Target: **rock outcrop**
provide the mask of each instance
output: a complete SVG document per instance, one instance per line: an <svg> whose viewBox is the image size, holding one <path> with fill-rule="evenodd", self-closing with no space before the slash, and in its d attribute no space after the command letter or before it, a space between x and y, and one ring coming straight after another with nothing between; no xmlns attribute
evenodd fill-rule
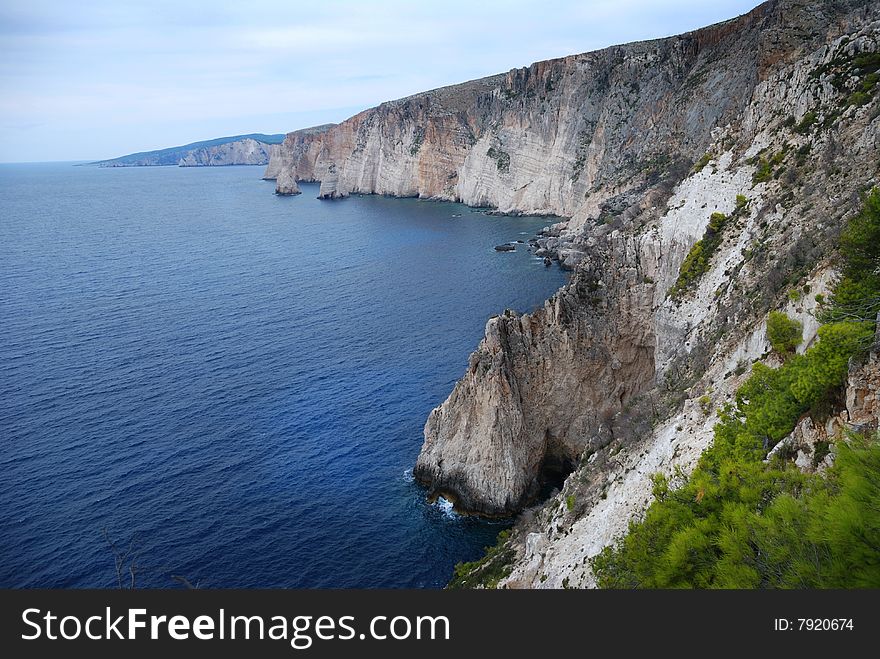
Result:
<svg viewBox="0 0 880 659"><path fill-rule="evenodd" d="M638 265L638 243L622 238L603 245L607 252L597 249L576 273L574 280L534 313L523 315L507 312L488 321L484 340L470 358L468 369L448 399L432 412L425 427L425 442L413 473L434 492L452 500L459 509L490 515L505 515L518 510L536 495L543 479L568 475L582 450L608 440L609 422L619 407L653 383L655 339L650 321L654 292Z"/></svg>
<svg viewBox="0 0 880 659"><path fill-rule="evenodd" d="M326 132L335 126L335 124L325 124L319 126L298 130L287 134L279 148L274 151L263 176L264 180L276 180L276 193L282 195L293 195L301 193L296 181L315 181L314 167L310 165L316 158L316 152L321 146L323 137Z"/></svg>
<svg viewBox="0 0 880 659"><path fill-rule="evenodd" d="M776 61L757 82L741 120L719 128L712 145L657 212L643 211L618 231L642 236L641 263L648 276L656 282L651 318L655 338L654 385L624 405L612 420L613 439L597 450L586 449L559 493L520 517L505 552L516 554L499 586L540 588L587 587L594 584L588 559L626 533L629 521L641 515L652 500L652 474L661 473L673 480L688 474L712 439L717 408L730 401L757 360L775 364L764 330L768 311L778 308L804 325L804 351L816 339L818 298L826 297L835 276L833 256L839 230L861 204L859 193L880 183L880 99L876 93L866 98L854 95L857 89L871 88L870 70L880 65L880 9L875 4L841 4L813 28L823 41ZM875 350L867 363L853 363L844 394L831 416L804 417L777 450L807 472L826 469L833 444L845 429L869 430L878 426L880 374ZM702 236L710 213L718 211L730 216L709 268L679 300L668 296L689 246ZM800 11L816 21L831 5L821 3L786 5L796 19Z"/></svg>
<svg viewBox="0 0 880 659"><path fill-rule="evenodd" d="M706 62L724 63L730 49L751 43L751 55L719 66L724 75L714 80L711 94L686 78L679 84L695 96L680 108L688 116L697 103L714 107L718 96L738 95L743 105L720 126L718 114L704 126L698 121L663 135L660 144L679 154L692 142L711 155L706 166L683 171L671 164L662 168L661 181L653 184L632 170L622 182L620 169L608 172L620 192L613 202L595 203L595 188L570 221L549 228L538 242L539 249L578 269L574 281L540 312L523 318L500 318L489 322L485 338L451 397L432 413L425 427L425 442L414 473L431 490L455 501L460 510L489 514L518 511L536 495L548 467L577 463L583 454L605 446L615 433L613 420L640 394L701 376L711 355L711 332L728 332L735 319L741 324L763 307L744 309L742 293L730 288L730 278L744 267L744 256L757 240L771 242L760 224L791 222L779 203L777 181L755 183L755 163L762 149L791 150L790 136L776 133L789 113L797 125L813 105L797 85L838 51L819 39L806 49L805 30L816 33L816 6L800 14L784 3L770 3L743 19L693 35ZM737 194L751 199L748 218L743 213L698 289L683 302L666 297L689 247L701 236L712 212L735 213ZM805 225L782 233L793 242L777 245L776 259L809 260L822 251L823 232L810 236L810 226L822 217L813 214ZM825 40L844 44L839 20L864 37L849 48L876 49L876 32L859 21L864 6L838 16L832 11L819 23ZM856 119L852 138L867 169L862 184L876 176L876 125L866 113ZM631 134L623 143L637 150L648 147ZM767 270L755 273L756 280L778 275ZM552 313L560 301L571 301L560 314ZM772 122L766 107L785 114ZM599 299L606 312L591 318ZM828 117L842 99L829 99ZM768 49L774 52L772 67L766 60ZM824 173L804 172L804 176L822 178ZM640 93L651 95L645 81ZM749 80L749 92L738 86Z"/></svg>

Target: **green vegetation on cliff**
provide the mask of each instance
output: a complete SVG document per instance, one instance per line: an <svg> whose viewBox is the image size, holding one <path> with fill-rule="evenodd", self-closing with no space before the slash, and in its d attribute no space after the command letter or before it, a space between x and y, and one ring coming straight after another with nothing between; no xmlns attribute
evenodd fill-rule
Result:
<svg viewBox="0 0 880 659"><path fill-rule="evenodd" d="M751 376L738 390L735 401L720 411L712 446L705 451L692 475L676 488L661 476L654 479L655 500L641 520L633 522L624 538L592 559L592 567L600 587L623 588L695 587L700 588L879 587L880 579L880 439L854 436L837 443L835 465L823 476L804 473L778 457L764 463L768 450L792 431L801 415L824 406L845 381L850 358L864 351L875 334L874 320L880 304L880 191L875 189L866 199L863 211L849 222L840 239L840 275L820 329L818 342L802 355L792 355L778 370L756 363Z"/></svg>
<svg viewBox="0 0 880 659"><path fill-rule="evenodd" d="M500 148L490 147L487 152L487 156L495 161L498 171L502 173L508 173L510 168L510 154Z"/></svg>
<svg viewBox="0 0 880 659"><path fill-rule="evenodd" d="M828 307L822 314L822 320L826 322L849 320L874 319L880 310L880 246L880 188L876 188L866 197L864 207L861 213L853 218L841 234L840 243L841 262L840 271L840 279L836 285Z"/></svg>
<svg viewBox="0 0 880 659"><path fill-rule="evenodd" d="M722 213L714 212L711 216L702 238L695 243L681 264L678 277L668 293L673 299L677 300L694 287L701 276L710 270L711 259L721 243L721 237L722 231L728 220L728 216Z"/></svg>
<svg viewBox="0 0 880 659"><path fill-rule="evenodd" d="M767 326L767 336L773 350L781 356L785 357L793 353L802 342L803 325L798 321L790 318L782 312L773 311L768 315Z"/></svg>
<svg viewBox="0 0 880 659"><path fill-rule="evenodd" d="M477 561L457 563L455 567L453 577L446 588L452 589L485 588L495 588L500 580L508 576L511 570L511 563L514 557L514 552L507 543L510 536L510 530L503 530L498 535L496 545L485 548L486 552L484 556Z"/></svg>

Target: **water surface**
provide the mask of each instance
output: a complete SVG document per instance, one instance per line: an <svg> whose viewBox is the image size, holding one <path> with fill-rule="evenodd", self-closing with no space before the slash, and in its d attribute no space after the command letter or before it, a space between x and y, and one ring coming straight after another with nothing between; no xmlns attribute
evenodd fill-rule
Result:
<svg viewBox="0 0 880 659"><path fill-rule="evenodd" d="M0 501L0 587L113 587L113 558L101 530L122 544L136 533L142 571L138 585L170 587L172 571L206 587L442 587L457 561L474 559L502 526L456 516L428 502L409 474L419 451L426 414L449 394L482 334L486 318L507 308L530 311L564 282L558 268L546 269L521 246L515 253L494 253L494 244L528 237L547 222L538 218L490 217L456 204L366 196L321 203L312 184L296 198L275 197L272 183L259 180L260 167L99 169L50 164L0 166Z"/></svg>

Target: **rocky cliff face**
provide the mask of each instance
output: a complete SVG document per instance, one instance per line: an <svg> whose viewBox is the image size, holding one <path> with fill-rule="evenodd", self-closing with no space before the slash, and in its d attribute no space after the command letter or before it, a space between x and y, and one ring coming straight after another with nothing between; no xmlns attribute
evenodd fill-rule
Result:
<svg viewBox="0 0 880 659"><path fill-rule="evenodd" d="M573 301L567 314L550 314L551 305L527 318L493 320L465 375L449 399L432 413L425 428L425 443L414 473L423 483L456 501L461 509L494 514L519 510L539 487L545 466L574 461L608 443L615 433L615 419L643 393L662 399L666 388L683 388L704 374L719 338L729 335L732 328L758 324L784 279L803 276L829 248L838 225L822 213L841 214L827 198L846 199L845 209L857 204L855 192L877 178L876 110L850 104L851 88L833 86L853 71L848 62L877 49L876 10L864 3L847 7L764 5L747 17L691 36L696 43L706 43L704 74L690 73L714 81L707 87L681 82L694 98L681 106L687 116L697 105L714 106L718 98L739 96L742 104L727 124L686 123L658 144L679 154L689 142L700 144L705 155L684 173L676 164L679 155L658 166L655 183L631 169L613 202L598 202L590 193L572 219L556 226L538 243L570 266L582 262L574 281L556 299ZM712 212L738 215L710 269L693 294L675 302L668 296L686 252L702 235ZM848 150L850 180L828 184L828 174L842 147ZM737 361L759 357L755 340L751 344L729 346ZM738 65L728 60L731 46L737 54L749 42L751 55ZM595 301L605 306L605 317L583 321L595 311ZM754 288L751 298L744 298L738 279ZM553 338L536 345L532 336ZM815 332L814 317L803 321ZM736 208L738 194L748 206ZM618 417L618 425L634 424Z"/></svg>
<svg viewBox="0 0 880 659"><path fill-rule="evenodd" d="M816 337L816 295L826 295L835 274L831 257L840 227L860 206L859 194L880 182L880 111L877 92L860 98L858 90L871 86L870 69L879 65L880 15L876 6L860 5L827 21L824 42L776 63L755 86L741 119L716 131L705 163L699 161L659 209L642 211L617 231L641 235L641 266L655 285L650 325L654 334L654 383L621 407L611 421L611 439L586 439L576 467L556 496L521 516L508 546L515 556L500 587L580 587L593 585L587 559L625 533L629 521L643 512L652 499L651 474L688 473L711 440L718 407L730 400L756 360L773 361L764 330L767 312L778 308L805 324L805 350ZM879 414L877 403L878 374L876 352L866 364L853 364L840 412L824 419L803 418L781 448L804 470L824 469L829 459L822 451L845 428L876 428ZM685 251L703 234L710 213L718 211L731 217L709 268L687 294L675 301L668 293L678 275ZM804 7L814 20L828 5ZM737 194L746 204L737 209ZM596 233L588 227L582 236Z"/></svg>
<svg viewBox="0 0 880 659"><path fill-rule="evenodd" d="M502 585L533 587L590 586L587 558L618 537L651 500L651 473L691 469L711 438L715 408L731 397L752 363L768 354L763 322L770 309L781 308L804 323L808 346L816 330L814 295L826 292L834 273L830 256L842 223L859 207L859 194L880 180L880 84L880 6L866 0L813 1L771 0L741 18L673 38L627 45L532 65L524 69L383 104L310 139L285 139L278 181L320 180L322 198L371 193L452 199L512 212L557 214L564 219L545 230L536 247L574 270L573 280L534 314L495 316L451 396L430 414L414 474L435 494L452 498L459 510L495 515L523 510L546 484L563 481L559 493L521 515L507 546L515 558ZM688 251L705 236L712 212L726 216L715 252L680 295L670 295ZM851 396L874 401L876 387L865 386Z"/></svg>
<svg viewBox="0 0 880 659"><path fill-rule="evenodd" d="M642 513L651 502L651 474L662 473L674 481L692 468L712 437L712 427L717 421L713 412L706 413L696 399L689 399L678 412L655 427L654 431L638 441L628 437L588 456L566 483L563 492L542 506L528 511L520 519L508 544L513 558L505 569L506 576L497 585L501 588L558 588L595 586L588 559L626 533L628 522ZM807 416L802 419L790 436L777 445L776 451L788 454L793 462L804 471L823 471L830 463L829 443L838 438L842 429L876 429L880 412L877 403L877 392L880 385L879 335L878 342L866 362L853 364L840 409L828 418L817 419ZM744 378L735 376L726 379L721 375L721 390L711 395L713 404L726 399ZM708 374L717 375L721 369L711 369Z"/></svg>
<svg viewBox="0 0 880 659"><path fill-rule="evenodd" d="M638 242L623 236L605 241L578 270L572 282L548 301L542 310L522 316L508 312L487 322L486 337L470 359L467 371L445 403L432 412L425 427L425 442L414 471L415 477L452 501L461 509L497 516L519 509L536 495L543 480L565 475L585 446L597 447L609 432L609 421L620 407L653 383L655 339L650 321L654 291L640 266Z"/></svg>
<svg viewBox="0 0 880 659"><path fill-rule="evenodd" d="M187 152L178 162L180 167L203 166L250 165L263 165L268 163L273 152L279 150L279 145L266 144L250 138L238 140L219 145L198 148Z"/></svg>
<svg viewBox="0 0 880 659"><path fill-rule="evenodd" d="M298 130L287 134L279 148L273 151L263 178L267 180L276 180L276 193L283 195L293 195L301 193L296 181L316 181L313 163L317 157L317 152L321 148L322 140L326 132L335 126L335 124L325 124L319 126Z"/></svg>

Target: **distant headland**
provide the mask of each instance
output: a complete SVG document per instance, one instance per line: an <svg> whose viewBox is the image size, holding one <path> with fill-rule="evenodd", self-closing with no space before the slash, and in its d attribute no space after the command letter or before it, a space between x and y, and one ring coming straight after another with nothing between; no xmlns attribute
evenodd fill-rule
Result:
<svg viewBox="0 0 880 659"><path fill-rule="evenodd" d="M232 136L190 143L185 145L150 151L134 153L116 158L88 163L102 167L173 166L189 167L194 166L257 165L265 165L269 162L272 150L284 140L285 134L268 135L256 133L252 134Z"/></svg>

